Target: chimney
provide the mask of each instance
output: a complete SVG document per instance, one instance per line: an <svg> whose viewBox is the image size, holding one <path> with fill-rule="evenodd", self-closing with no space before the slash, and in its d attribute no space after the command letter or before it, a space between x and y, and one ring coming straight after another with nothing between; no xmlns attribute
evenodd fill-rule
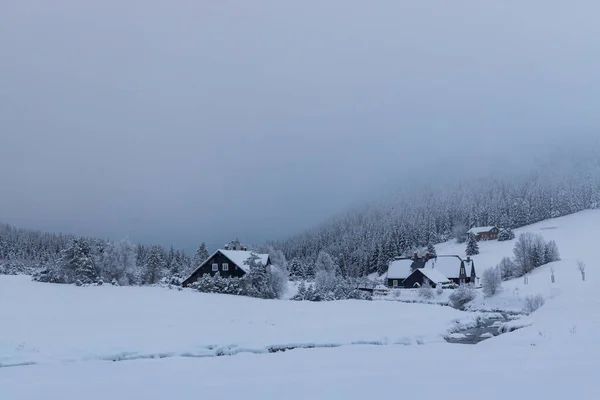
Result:
<svg viewBox="0 0 600 400"><path fill-rule="evenodd" d="M418 254L416 251L413 255L414 260L415 259L418 259Z"/></svg>
<svg viewBox="0 0 600 400"><path fill-rule="evenodd" d="M428 259L430 258L430 254L428 253L427 252L425 256L427 260Z"/></svg>
<svg viewBox="0 0 600 400"><path fill-rule="evenodd" d="M470 256L467 256L467 261L470 261Z"/></svg>

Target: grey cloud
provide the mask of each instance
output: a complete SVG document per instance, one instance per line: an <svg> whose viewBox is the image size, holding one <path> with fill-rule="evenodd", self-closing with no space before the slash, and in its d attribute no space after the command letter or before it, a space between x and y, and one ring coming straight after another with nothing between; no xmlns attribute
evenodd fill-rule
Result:
<svg viewBox="0 0 600 400"><path fill-rule="evenodd" d="M588 1L559 4L537 1L476 2L360 1L291 2L271 1L108 1L100 2L22 0L0 5L0 185L0 219L27 227L102 236L129 236L133 239L173 244L190 248L203 239L215 246L235 235L253 242L290 235L419 175L448 173L449 166L461 170L490 167L499 156L517 161L576 134L596 134L599 85L597 3Z"/></svg>

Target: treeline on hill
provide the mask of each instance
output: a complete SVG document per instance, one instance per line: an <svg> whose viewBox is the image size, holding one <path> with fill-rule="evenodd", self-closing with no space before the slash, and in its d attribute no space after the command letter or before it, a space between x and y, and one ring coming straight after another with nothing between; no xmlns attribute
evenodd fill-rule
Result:
<svg viewBox="0 0 600 400"><path fill-rule="evenodd" d="M506 175L492 179L464 182L454 185L421 185L421 189L414 189L387 203L372 206L346 214L305 233L273 245L282 250L290 262L290 276L313 276L315 263L320 252L325 251L333 257L340 273L345 276L360 277L374 272L385 273L390 260L397 256L410 255L414 252L454 238L465 240L467 229L477 226L497 226L503 228L514 228L600 206L600 165L596 156L582 157L570 158L565 157L557 158L549 165L540 166L538 170L526 174Z"/></svg>
<svg viewBox="0 0 600 400"><path fill-rule="evenodd" d="M192 269L209 257L206 247L202 243L193 258L188 257L183 251L156 246L134 245L127 240L117 241L78 237L68 235L52 234L16 228L6 224L0 224L0 274L34 274L34 279L47 282L84 284L106 282L122 285L139 285L163 282L175 283L188 276Z"/></svg>

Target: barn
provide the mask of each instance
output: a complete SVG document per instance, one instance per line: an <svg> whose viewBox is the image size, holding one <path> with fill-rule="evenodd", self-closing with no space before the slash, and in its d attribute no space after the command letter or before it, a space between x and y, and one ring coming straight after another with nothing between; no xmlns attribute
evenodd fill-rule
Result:
<svg viewBox="0 0 600 400"><path fill-rule="evenodd" d="M206 274L213 276L219 273L221 277L236 277L241 278L249 271L249 267L245 263L251 256L254 252L243 250L219 249L214 253L205 261L183 282L183 286L187 286L196 281ZM263 266L270 266L271 262L268 254L256 254Z"/></svg>

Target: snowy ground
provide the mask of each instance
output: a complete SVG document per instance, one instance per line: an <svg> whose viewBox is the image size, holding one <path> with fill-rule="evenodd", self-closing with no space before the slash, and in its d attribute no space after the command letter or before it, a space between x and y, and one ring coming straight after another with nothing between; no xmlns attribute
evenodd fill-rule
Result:
<svg viewBox="0 0 600 400"><path fill-rule="evenodd" d="M465 313L447 308L389 302L347 301L317 303L254 299L236 296L204 294L189 290L179 291L156 287L82 287L31 282L28 276L0 276L0 366L28 363L54 363L68 361L130 359L145 357L199 356L223 353L249 352L263 352L274 346L316 345L321 346L361 343L404 343L408 344L441 342L453 319L464 317Z"/></svg>
<svg viewBox="0 0 600 400"><path fill-rule="evenodd" d="M527 286L521 279L506 283L503 293L491 299L478 299L478 307L519 308L524 295L542 293L547 299L546 305L523 321L531 326L471 346L443 343L442 338L454 318L464 318L465 314L447 307L382 301L350 301L326 303L266 301L155 288L79 287L32 283L25 277L0 277L0 364L35 362L39 364L0 368L0 399L153 399L201 397L231 399L356 399L393 397L461 399L595 399L600 398L600 386L596 380L600 366L600 295L596 289L600 283L595 253L600 212L590 211L534 225L520 230L541 233L547 239L555 239L564 260L555 264L556 283L551 284L548 265L532 275ZM474 258L479 272L511 254L514 243L481 243L482 254ZM298 343L347 344L339 348L298 350L269 354L263 351L269 346ZM233 347L262 350L262 354L242 353L228 357L193 358L189 356L212 355L220 347L235 354ZM587 281L583 283L574 264L578 258L587 263ZM463 249L453 243L437 246L440 254ZM356 343L375 342L388 345L348 345ZM138 358L153 355L169 356L163 359ZM121 362L103 361L112 358L126 360Z"/></svg>

